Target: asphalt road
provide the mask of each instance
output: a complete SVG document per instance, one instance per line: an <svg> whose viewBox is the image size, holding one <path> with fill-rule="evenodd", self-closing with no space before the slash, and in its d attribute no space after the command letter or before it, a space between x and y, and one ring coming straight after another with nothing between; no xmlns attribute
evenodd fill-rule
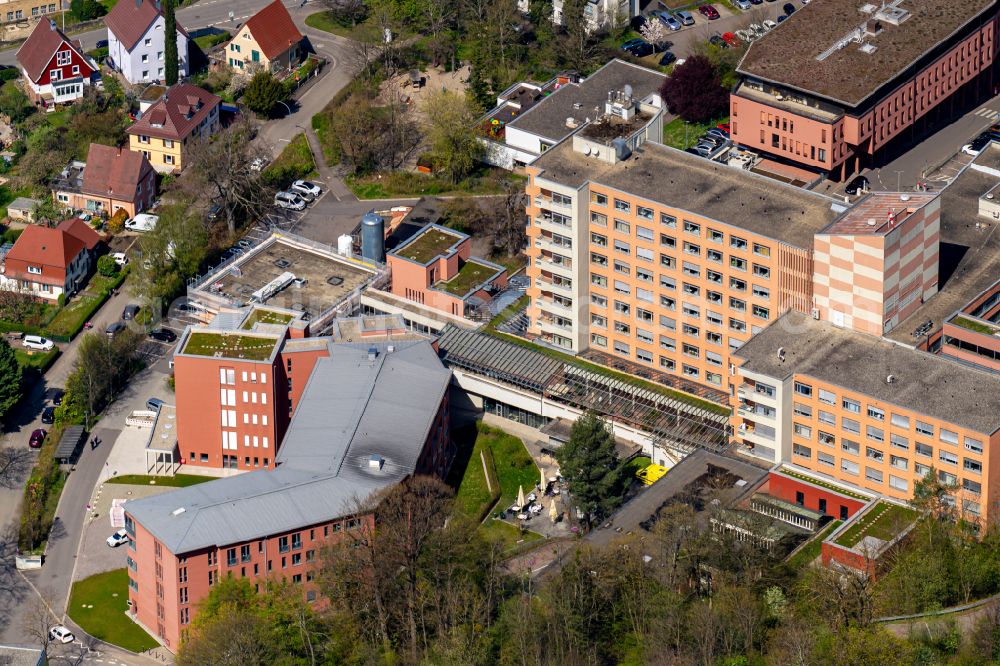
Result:
<svg viewBox="0 0 1000 666"><path fill-rule="evenodd" d="M178 24L191 31L207 27L218 27L230 31L245 22L248 18L268 4L272 0L202 0L193 5L179 9L176 13ZM95 49L97 40L107 39L107 30L102 28L74 35L72 36L82 41L85 50ZM16 65L16 47L0 52L0 65ZM294 2L284 2L289 9L301 7L303 3L299 0Z"/></svg>

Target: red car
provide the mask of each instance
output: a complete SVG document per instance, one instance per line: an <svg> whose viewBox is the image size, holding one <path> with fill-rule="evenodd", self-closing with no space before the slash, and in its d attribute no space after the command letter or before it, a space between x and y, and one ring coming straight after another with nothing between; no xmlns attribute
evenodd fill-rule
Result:
<svg viewBox="0 0 1000 666"><path fill-rule="evenodd" d="M34 430L30 435L29 444L29 448L41 448L47 433L44 429L39 428Z"/></svg>
<svg viewBox="0 0 1000 666"><path fill-rule="evenodd" d="M720 14L713 5L703 5L699 7L699 12L703 15L710 20L715 20L720 18Z"/></svg>
<svg viewBox="0 0 1000 666"><path fill-rule="evenodd" d="M723 130L728 133L731 133L730 127L730 123L721 123L717 125L718 128Z"/></svg>
<svg viewBox="0 0 1000 666"><path fill-rule="evenodd" d="M722 39L731 47L737 47L741 45L740 40L736 37L734 33L730 32L726 32L722 34Z"/></svg>

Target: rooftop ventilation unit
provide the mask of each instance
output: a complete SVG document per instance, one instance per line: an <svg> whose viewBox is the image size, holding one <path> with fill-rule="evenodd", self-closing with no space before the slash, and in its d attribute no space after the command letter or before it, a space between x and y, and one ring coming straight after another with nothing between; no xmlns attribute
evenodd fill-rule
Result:
<svg viewBox="0 0 1000 666"><path fill-rule="evenodd" d="M910 18L911 14L908 10L895 6L887 6L880 10L876 15L876 17L892 25L897 26Z"/></svg>
<svg viewBox="0 0 1000 666"><path fill-rule="evenodd" d="M859 49L862 52L870 55L876 53L877 47L870 43L865 43L860 46Z"/></svg>
<svg viewBox="0 0 1000 666"><path fill-rule="evenodd" d="M179 507L171 512L172 517L173 516L177 516L185 512L186 511L185 507Z"/></svg>
<svg viewBox="0 0 1000 666"><path fill-rule="evenodd" d="M367 352L368 360L371 361L375 361L378 355L378 351L376 347L370 347Z"/></svg>
<svg viewBox="0 0 1000 666"><path fill-rule="evenodd" d="M377 470L381 470L385 462L384 458L377 454L371 454L368 459L368 465L369 469Z"/></svg>
<svg viewBox="0 0 1000 666"><path fill-rule="evenodd" d="M859 11L866 14L873 14L878 8L878 6L874 4L868 3L859 8Z"/></svg>

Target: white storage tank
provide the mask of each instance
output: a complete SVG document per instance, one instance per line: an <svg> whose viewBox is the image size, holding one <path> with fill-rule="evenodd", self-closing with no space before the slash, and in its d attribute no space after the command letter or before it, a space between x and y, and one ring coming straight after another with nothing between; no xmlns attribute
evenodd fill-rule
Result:
<svg viewBox="0 0 1000 666"><path fill-rule="evenodd" d="M342 256L352 256L353 237L348 234L344 234L338 237L337 248L337 252Z"/></svg>

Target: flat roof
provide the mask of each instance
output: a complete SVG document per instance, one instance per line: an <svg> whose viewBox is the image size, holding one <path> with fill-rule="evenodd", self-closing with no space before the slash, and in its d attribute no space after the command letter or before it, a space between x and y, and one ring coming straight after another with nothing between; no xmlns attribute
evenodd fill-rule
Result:
<svg viewBox="0 0 1000 666"><path fill-rule="evenodd" d="M884 337L909 345L917 345L924 337L915 335L916 330L931 321L928 332L937 331L950 316L995 284L1000 274L1000 229L996 220L978 215L980 197L993 187L1000 184L1000 146L993 142L941 192L940 229L939 292L924 302L917 310Z"/></svg>
<svg viewBox="0 0 1000 666"><path fill-rule="evenodd" d="M337 256L332 252L315 250L279 237L272 242L267 242L220 271L200 289L212 294L220 294L237 303L249 303L253 293L284 273L289 272L305 282L300 285L293 283L265 300L263 305L301 311L314 317L338 304L376 275L375 270Z"/></svg>
<svg viewBox="0 0 1000 666"><path fill-rule="evenodd" d="M742 369L783 380L794 374L806 375L853 392L990 436L1000 428L1000 376L937 355L908 348L877 337L834 326L827 322L816 320L796 311L789 311L742 346L734 355L745 360ZM783 361L777 354L783 348ZM893 382L886 382L891 374Z"/></svg>
<svg viewBox="0 0 1000 666"><path fill-rule="evenodd" d="M884 235L897 227L918 210L938 197L938 193L907 193L873 192L856 201L850 209L822 232L826 234L867 235L875 236Z"/></svg>
<svg viewBox="0 0 1000 666"><path fill-rule="evenodd" d="M332 344L331 356L317 361L275 460L276 469L249 472L129 502L126 511L174 554L242 542L290 531L347 516L358 510L358 504L380 489L398 482L413 473L450 380L450 372L443 367L429 342L399 343L391 354L384 343ZM372 346L379 351L375 359L370 361L368 354ZM379 456L381 466L372 467L370 457Z"/></svg>
<svg viewBox="0 0 1000 666"><path fill-rule="evenodd" d="M411 260L423 265L427 264L436 258L446 254L456 245L467 238L467 235L436 224L429 224L393 250L392 254Z"/></svg>
<svg viewBox="0 0 1000 666"><path fill-rule="evenodd" d="M466 297L479 286L492 281L504 268L500 266L472 256L452 278L446 281L439 281L434 287L462 298Z"/></svg>
<svg viewBox="0 0 1000 666"><path fill-rule="evenodd" d="M190 328L186 333L177 353L194 356L203 356L256 361L270 360L280 343L282 337L252 333L244 333Z"/></svg>
<svg viewBox="0 0 1000 666"><path fill-rule="evenodd" d="M172 405L162 404L159 409L145 449L157 451L173 451L176 446L177 439L176 420L176 407Z"/></svg>
<svg viewBox="0 0 1000 666"><path fill-rule="evenodd" d="M709 218L802 248L811 248L814 235L835 220L848 206L843 201L782 183L741 169L720 164L664 145L646 142L626 160L613 165L575 151L568 140L542 154L531 166L542 171L540 178L578 189L588 181L656 202L668 207Z"/></svg>
<svg viewBox="0 0 1000 666"><path fill-rule="evenodd" d="M572 134L576 129L567 127L566 120L571 117L581 124L587 117L594 119L603 114L609 91L623 90L627 84L632 87L634 99L641 100L658 91L666 77L663 73L659 72L615 58L606 64L580 83L568 83L561 86L554 92L509 122L507 126L528 132L549 140L555 143Z"/></svg>
<svg viewBox="0 0 1000 666"><path fill-rule="evenodd" d="M849 39L874 16L860 10L867 5L877 11L881 6L880 0L818 0L800 8L777 28L751 44L737 69L739 73L820 96L854 108L927 55L935 55L940 44L988 11L995 11L995 0L967 0L957 3L952 0L897 0L891 4L910 13L898 26L880 19L881 32L874 35L862 33L860 41L876 48L870 53L860 50L861 44ZM844 48L835 48L845 40Z"/></svg>

